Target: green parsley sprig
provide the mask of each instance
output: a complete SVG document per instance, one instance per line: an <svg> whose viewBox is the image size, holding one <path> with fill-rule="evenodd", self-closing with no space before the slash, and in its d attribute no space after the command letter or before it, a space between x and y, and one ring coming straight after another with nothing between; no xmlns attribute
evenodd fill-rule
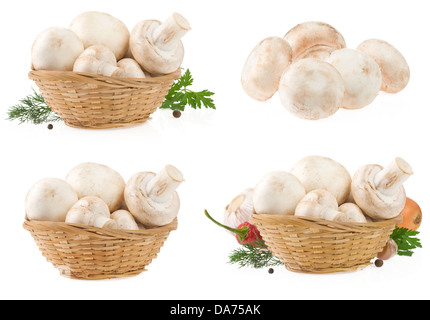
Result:
<svg viewBox="0 0 430 320"><path fill-rule="evenodd" d="M160 108L167 109L183 111L187 105L195 109L200 109L203 107L214 109L216 109L213 99L210 97L214 95L214 93L208 90L204 90L196 92L191 90L188 88L192 85L194 80L188 68L183 75L178 79L174 82Z"/></svg>
<svg viewBox="0 0 430 320"><path fill-rule="evenodd" d="M419 238L415 237L420 233L418 231L408 230L410 229L396 227L393 231L390 237L397 243L398 249L397 255L402 256L412 256L414 252L412 250L419 248L423 248Z"/></svg>

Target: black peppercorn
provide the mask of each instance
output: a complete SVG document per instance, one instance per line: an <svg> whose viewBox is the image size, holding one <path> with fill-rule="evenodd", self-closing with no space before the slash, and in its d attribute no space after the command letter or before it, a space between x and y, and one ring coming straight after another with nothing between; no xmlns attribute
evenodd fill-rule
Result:
<svg viewBox="0 0 430 320"><path fill-rule="evenodd" d="M384 260L378 259L376 260L375 261L375 266L379 268L380 267L382 267L384 262L382 261Z"/></svg>
<svg viewBox="0 0 430 320"><path fill-rule="evenodd" d="M181 115L181 111L177 110L175 110L173 111L173 115L175 118L179 118Z"/></svg>
<svg viewBox="0 0 430 320"><path fill-rule="evenodd" d="M53 129L53 125L52 124L48 124L47 128L50 130Z"/></svg>
<svg viewBox="0 0 430 320"><path fill-rule="evenodd" d="M274 269L273 268L269 268L268 272L270 273L268 274L273 274L274 273Z"/></svg>

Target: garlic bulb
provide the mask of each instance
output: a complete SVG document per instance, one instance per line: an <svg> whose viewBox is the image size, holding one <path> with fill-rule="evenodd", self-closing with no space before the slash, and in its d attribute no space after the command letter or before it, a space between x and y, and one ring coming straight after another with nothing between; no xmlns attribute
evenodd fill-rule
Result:
<svg viewBox="0 0 430 320"><path fill-rule="evenodd" d="M252 199L253 193L253 188L248 188L243 191L236 197L231 201L229 205L226 206L224 215L224 219L223 223L228 226L232 228L237 228L241 224L248 221L250 217L253 212L253 203Z"/></svg>

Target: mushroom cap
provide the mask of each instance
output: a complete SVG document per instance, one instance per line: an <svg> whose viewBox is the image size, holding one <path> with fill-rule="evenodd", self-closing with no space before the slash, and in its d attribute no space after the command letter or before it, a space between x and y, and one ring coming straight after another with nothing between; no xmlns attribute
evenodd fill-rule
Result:
<svg viewBox="0 0 430 320"><path fill-rule="evenodd" d="M385 194L379 191L375 185L374 181L375 175L383 169L382 165L370 164L361 167L357 170L352 179L351 190L355 202L362 210L365 214L375 219L390 219L395 217L400 214L406 203L406 194L403 186L399 186L393 193Z"/></svg>
<svg viewBox="0 0 430 320"><path fill-rule="evenodd" d="M345 88L345 93L342 102L342 107L348 109L358 109L368 105L374 100L380 91L382 79L380 68L376 61L368 55L364 53L353 49L345 48L343 49L333 51L326 61L334 66L339 72L344 80Z"/></svg>
<svg viewBox="0 0 430 320"><path fill-rule="evenodd" d="M74 63L77 57L85 50L81 40L79 38L72 30L59 27L52 27L45 30L38 35L34 41L32 46L31 53L32 68L35 70L47 70L68 71L72 71Z"/></svg>
<svg viewBox="0 0 430 320"><path fill-rule="evenodd" d="M281 102L285 108L298 117L311 120L322 119L334 114L338 110L342 103L345 89L342 77L335 67L328 63L317 59L301 59L289 66L281 77L279 88L279 94Z"/></svg>
<svg viewBox="0 0 430 320"><path fill-rule="evenodd" d="M244 91L252 98L259 101L265 101L271 98L277 91L279 86L279 82L283 72L291 64L292 56L291 48L287 41L279 37L268 37L261 41L251 52L246 61L242 70L241 81Z"/></svg>
<svg viewBox="0 0 430 320"><path fill-rule="evenodd" d="M73 72L82 72L96 74L101 74L107 76L111 76L114 72L118 70L116 59L114 53L108 48L102 45L94 45L85 49L82 53L76 60L73 67Z"/></svg>
<svg viewBox="0 0 430 320"><path fill-rule="evenodd" d="M382 75L382 82L380 90L390 93L396 93L404 89L408 84L410 77L410 70L407 62L403 55L392 45L385 41L377 39L369 39L361 43L356 49L367 54L373 58L377 62L380 67Z"/></svg>
<svg viewBox="0 0 430 320"><path fill-rule="evenodd" d="M140 66L134 59L130 58L124 58L119 61L118 61L117 65L120 69L117 70L111 75L115 77L126 78L144 78L146 77L144 72L141 68Z"/></svg>
<svg viewBox="0 0 430 320"><path fill-rule="evenodd" d="M98 44L103 45L110 49L115 54L116 60L120 60L124 56L128 49L130 33L127 27L123 22L109 14L95 11L90 11L80 14L71 21L70 29L75 32L82 41L85 48Z"/></svg>
<svg viewBox="0 0 430 320"><path fill-rule="evenodd" d="M98 60L104 61L110 64L115 65L117 64L117 61L113 52L107 47L103 45L97 44L99 45L93 45L89 47L86 48L81 54L79 58L84 56L89 57L93 57Z"/></svg>
<svg viewBox="0 0 430 320"><path fill-rule="evenodd" d="M310 21L299 24L286 33L284 38L290 45L292 49L292 55L293 61L305 58L314 58L324 60L329 56L332 51L347 47L344 39L340 32L327 23L315 21Z"/></svg>
<svg viewBox="0 0 430 320"><path fill-rule="evenodd" d="M93 196L87 196L78 200L70 209L67 214L65 222L68 223L73 223L80 224L102 228L113 229L117 229L117 223L110 218L110 212L108 207L105 202L101 199L97 197Z"/></svg>
<svg viewBox="0 0 430 320"><path fill-rule="evenodd" d="M295 211L295 216L310 217L329 220L336 220L340 213L336 210L338 210L338 204L336 198L331 193L326 190L322 189L316 189L307 193L300 201L297 205Z"/></svg>
<svg viewBox="0 0 430 320"><path fill-rule="evenodd" d="M161 22L157 20L144 20L135 25L130 35L130 50L135 60L148 72L154 74L168 74L174 72L181 66L184 56L184 48L181 40L179 41L177 46L171 51L164 51L153 45L152 38L152 34L157 27L161 25Z"/></svg>
<svg viewBox="0 0 430 320"><path fill-rule="evenodd" d="M111 168L105 165L91 162L84 163L81 163L70 170L66 177L66 181L70 184L77 193L79 199L88 196L93 196L101 198L106 203L109 208L110 212L114 212L121 207L123 199L123 194L125 186L125 182L121 175Z"/></svg>
<svg viewBox="0 0 430 320"><path fill-rule="evenodd" d="M287 215L293 215L297 204L305 195L305 189L299 180L293 175L287 172L281 171L274 171L268 173L260 179L254 189L253 198L255 212L260 214Z"/></svg>
<svg viewBox="0 0 430 320"><path fill-rule="evenodd" d="M316 189L324 189L334 195L338 204L343 204L348 197L350 192L351 180L351 176L345 167L336 161L330 158L316 155L312 155L303 158L294 164L291 173L296 176L303 185L307 193Z"/></svg>
<svg viewBox="0 0 430 320"><path fill-rule="evenodd" d="M338 221L345 222L364 223L368 222L368 220L360 208L356 204L352 203L345 203L340 206L339 206L338 210L343 213Z"/></svg>
<svg viewBox="0 0 430 320"><path fill-rule="evenodd" d="M25 215L28 220L47 221L64 222L68 211L78 200L78 197L72 186L62 179L52 178L44 178L35 183L28 192L25 201Z"/></svg>
<svg viewBox="0 0 430 320"><path fill-rule="evenodd" d="M176 191L173 192L169 201L161 203L152 200L147 194L146 187L148 183L156 174L152 172L139 172L132 175L125 186L124 195L125 201L130 213L134 216L134 218L146 226L156 227L166 225L173 221L178 215L180 204L180 200Z"/></svg>
<svg viewBox="0 0 430 320"><path fill-rule="evenodd" d="M116 211L111 214L111 218L117 222L118 228L118 229L125 230L139 230L139 227L136 222L133 216L129 211L122 209Z"/></svg>
<svg viewBox="0 0 430 320"><path fill-rule="evenodd" d="M307 201L317 203L326 207L332 208L333 209L338 209L338 203L335 196L328 191L324 189L315 189L310 191L303 197L301 201Z"/></svg>

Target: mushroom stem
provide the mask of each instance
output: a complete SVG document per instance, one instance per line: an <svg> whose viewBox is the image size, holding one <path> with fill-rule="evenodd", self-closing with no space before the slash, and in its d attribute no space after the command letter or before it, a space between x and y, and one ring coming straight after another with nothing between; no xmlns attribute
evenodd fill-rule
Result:
<svg viewBox="0 0 430 320"><path fill-rule="evenodd" d="M189 22L181 15L177 13L174 13L164 22L156 28L153 32L153 43L160 49L168 51L174 49L178 44L181 39L191 28Z"/></svg>
<svg viewBox="0 0 430 320"><path fill-rule="evenodd" d="M161 203L168 201L171 197L174 192L183 181L184 181L182 173L175 167L171 165L167 165L156 175L149 181L146 187L147 194L153 201Z"/></svg>
<svg viewBox="0 0 430 320"><path fill-rule="evenodd" d="M120 68L105 62L101 64L98 71L99 71L98 73L105 76L112 76L116 71L120 70Z"/></svg>
<svg viewBox="0 0 430 320"><path fill-rule="evenodd" d="M116 221L111 219L111 218L98 214L96 214L90 222L90 225L96 227L100 228L113 229L117 229L117 225Z"/></svg>
<svg viewBox="0 0 430 320"><path fill-rule="evenodd" d="M385 194L391 194L397 192L398 189L413 173L411 166L407 162L401 158L397 157L388 165L376 174L374 180L375 187L381 192Z"/></svg>

